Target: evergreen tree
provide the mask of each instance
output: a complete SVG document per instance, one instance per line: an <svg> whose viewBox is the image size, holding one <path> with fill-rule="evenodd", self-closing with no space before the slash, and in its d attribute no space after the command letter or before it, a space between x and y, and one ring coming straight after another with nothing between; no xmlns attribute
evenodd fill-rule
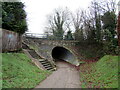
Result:
<svg viewBox="0 0 120 90"><path fill-rule="evenodd" d="M114 12L106 11L108 12L104 13L103 17L102 15L103 28L103 29L107 29L111 32L113 39L116 34L115 30L116 28L116 16Z"/></svg>
<svg viewBox="0 0 120 90"><path fill-rule="evenodd" d="M66 40L73 40L73 37L71 32L70 29L67 33L67 35L65 37Z"/></svg>
<svg viewBox="0 0 120 90"><path fill-rule="evenodd" d="M18 33L23 34L27 29L26 18L26 14L23 8L24 8L24 6L22 2L2 2L2 27L3 29L7 29Z"/></svg>
<svg viewBox="0 0 120 90"><path fill-rule="evenodd" d="M82 29L80 30L76 30L74 34L75 38L75 40L77 40L81 42L83 42L84 38L83 30Z"/></svg>

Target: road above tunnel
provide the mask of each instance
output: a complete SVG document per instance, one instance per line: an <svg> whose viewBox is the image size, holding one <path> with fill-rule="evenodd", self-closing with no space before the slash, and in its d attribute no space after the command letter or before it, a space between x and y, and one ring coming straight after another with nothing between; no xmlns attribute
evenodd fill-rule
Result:
<svg viewBox="0 0 120 90"><path fill-rule="evenodd" d="M56 62L57 66L57 71L55 71L48 77L35 88L80 88L80 80L79 73L76 69L75 67L68 63L63 61L58 61Z"/></svg>

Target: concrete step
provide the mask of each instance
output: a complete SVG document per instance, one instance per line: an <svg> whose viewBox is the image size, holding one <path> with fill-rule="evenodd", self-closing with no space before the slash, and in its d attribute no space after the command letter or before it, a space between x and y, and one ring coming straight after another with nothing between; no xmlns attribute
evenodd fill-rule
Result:
<svg viewBox="0 0 120 90"><path fill-rule="evenodd" d="M39 59L39 62L41 62L45 61L45 59Z"/></svg>
<svg viewBox="0 0 120 90"><path fill-rule="evenodd" d="M45 61L40 61L38 62L45 63L49 63L51 62Z"/></svg>
<svg viewBox="0 0 120 90"><path fill-rule="evenodd" d="M33 58L38 59L41 57L33 50L28 50L29 53Z"/></svg>
<svg viewBox="0 0 120 90"><path fill-rule="evenodd" d="M54 67L53 67L49 61L44 59L39 59L39 62L43 65L46 70L55 71Z"/></svg>
<svg viewBox="0 0 120 90"><path fill-rule="evenodd" d="M53 69L48 70L50 71L55 71L54 67Z"/></svg>
<svg viewBox="0 0 120 90"><path fill-rule="evenodd" d="M39 62L42 64L51 64L48 62Z"/></svg>
<svg viewBox="0 0 120 90"><path fill-rule="evenodd" d="M49 67L45 68L48 70L55 69L53 67Z"/></svg>
<svg viewBox="0 0 120 90"><path fill-rule="evenodd" d="M47 66L51 67L53 66L49 64L45 64L42 66L46 67Z"/></svg>
<svg viewBox="0 0 120 90"><path fill-rule="evenodd" d="M51 65L49 66L44 66L45 68L49 68L49 67L53 68Z"/></svg>

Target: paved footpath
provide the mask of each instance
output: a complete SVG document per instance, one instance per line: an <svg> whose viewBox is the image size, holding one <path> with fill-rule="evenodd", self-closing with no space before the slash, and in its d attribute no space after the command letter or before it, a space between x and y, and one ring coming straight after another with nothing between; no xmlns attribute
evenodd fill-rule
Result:
<svg viewBox="0 0 120 90"><path fill-rule="evenodd" d="M70 64L62 61L58 61L57 63L57 67L58 67L57 71L55 71L48 77L37 86L36 88L80 88L80 81L79 72Z"/></svg>

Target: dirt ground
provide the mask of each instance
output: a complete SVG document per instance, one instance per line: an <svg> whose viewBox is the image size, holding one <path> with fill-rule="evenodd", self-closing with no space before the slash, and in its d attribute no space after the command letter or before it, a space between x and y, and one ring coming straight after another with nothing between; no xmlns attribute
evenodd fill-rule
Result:
<svg viewBox="0 0 120 90"><path fill-rule="evenodd" d="M56 62L57 66L57 70L52 73L52 74L39 84L36 88L80 88L80 76L78 75L80 75L77 69L72 65L66 62L62 61L58 61Z"/></svg>

